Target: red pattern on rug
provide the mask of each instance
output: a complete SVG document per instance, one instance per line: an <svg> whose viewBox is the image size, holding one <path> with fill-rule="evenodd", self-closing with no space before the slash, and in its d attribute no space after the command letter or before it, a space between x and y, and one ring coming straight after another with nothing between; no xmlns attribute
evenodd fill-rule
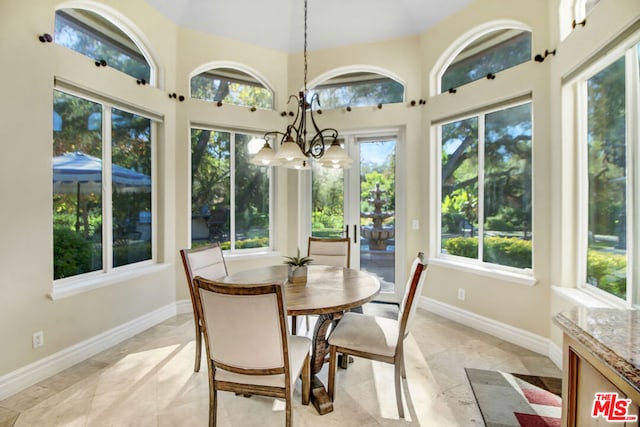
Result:
<svg viewBox="0 0 640 427"><path fill-rule="evenodd" d="M561 427L561 418L547 417L538 415L528 414L524 414L515 412L514 414L516 417L521 427Z"/></svg>
<svg viewBox="0 0 640 427"><path fill-rule="evenodd" d="M562 401L560 397L556 395L545 390L539 389L533 389L523 388L522 390L529 403L548 406L561 407L562 405Z"/></svg>

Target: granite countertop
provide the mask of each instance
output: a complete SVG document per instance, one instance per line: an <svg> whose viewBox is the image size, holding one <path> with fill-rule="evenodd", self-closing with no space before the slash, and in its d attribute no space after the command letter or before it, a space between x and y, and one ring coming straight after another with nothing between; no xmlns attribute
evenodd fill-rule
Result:
<svg viewBox="0 0 640 427"><path fill-rule="evenodd" d="M630 384L634 389L640 393L640 311L619 309L576 307L571 310L557 314L552 320L566 333L574 339L582 344L599 359Z"/></svg>

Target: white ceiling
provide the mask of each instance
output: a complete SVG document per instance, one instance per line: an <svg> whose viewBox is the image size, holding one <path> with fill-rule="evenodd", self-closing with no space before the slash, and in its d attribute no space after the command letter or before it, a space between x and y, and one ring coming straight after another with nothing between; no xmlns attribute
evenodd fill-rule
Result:
<svg viewBox="0 0 640 427"><path fill-rule="evenodd" d="M418 34L472 2L474 0L308 0L308 50L314 50L388 39ZM145 0L172 21L183 27L286 52L300 52L303 48L304 20L304 0Z"/></svg>

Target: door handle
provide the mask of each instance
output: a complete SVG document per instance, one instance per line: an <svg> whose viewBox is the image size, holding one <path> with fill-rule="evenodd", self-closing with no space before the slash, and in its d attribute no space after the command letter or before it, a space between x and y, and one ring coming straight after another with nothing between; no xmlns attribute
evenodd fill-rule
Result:
<svg viewBox="0 0 640 427"><path fill-rule="evenodd" d="M352 226L354 227L354 244L357 244L357 225Z"/></svg>
<svg viewBox="0 0 640 427"><path fill-rule="evenodd" d="M349 236L349 227L347 224L345 227L345 236L348 240Z"/></svg>

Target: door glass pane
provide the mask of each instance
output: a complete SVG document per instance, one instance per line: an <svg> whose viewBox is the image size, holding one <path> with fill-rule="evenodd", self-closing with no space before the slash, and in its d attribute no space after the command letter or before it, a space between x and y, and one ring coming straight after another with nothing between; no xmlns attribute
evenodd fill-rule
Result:
<svg viewBox="0 0 640 427"><path fill-rule="evenodd" d="M344 229L344 173L343 169L323 168L316 162L312 162L312 236L319 237L342 237Z"/></svg>
<svg viewBox="0 0 640 427"><path fill-rule="evenodd" d="M381 279L381 292L393 292L395 280L395 172L396 140L381 140L372 142L360 142L360 266L362 270L377 274Z"/></svg>
<svg viewBox="0 0 640 427"><path fill-rule="evenodd" d="M235 207L234 211L235 219L235 249L269 247L269 168L264 166L257 166L250 163L249 142L256 136L237 133L235 137Z"/></svg>
<svg viewBox="0 0 640 427"><path fill-rule="evenodd" d="M487 114L485 118L484 200L484 215L483 261L518 268L532 268L531 195L531 103L522 105Z"/></svg>
<svg viewBox="0 0 640 427"><path fill-rule="evenodd" d="M588 176L589 180L588 199L588 231L587 282L591 285L624 299L626 294L627 258L626 242L627 220L626 212L627 208L626 192L627 188L626 162L625 61L624 56L588 80Z"/></svg>
<svg viewBox="0 0 640 427"><path fill-rule="evenodd" d="M151 197L151 120L146 118L113 108L112 113L112 181L113 235L113 266L115 267L152 259L152 220Z"/></svg>
<svg viewBox="0 0 640 427"><path fill-rule="evenodd" d="M53 126L53 209L54 280L102 269L102 113L102 105L58 91L54 91Z"/></svg>
<svg viewBox="0 0 640 427"><path fill-rule="evenodd" d="M229 218L230 200L230 133L194 128L191 133L192 169L192 204L191 208L192 216L192 248L208 242L221 242L224 249L229 249L230 241L230 222Z"/></svg>
<svg viewBox="0 0 640 427"><path fill-rule="evenodd" d="M478 258L478 213L477 209L478 199L478 117L442 125L442 177L441 225L441 253L476 259Z"/></svg>

